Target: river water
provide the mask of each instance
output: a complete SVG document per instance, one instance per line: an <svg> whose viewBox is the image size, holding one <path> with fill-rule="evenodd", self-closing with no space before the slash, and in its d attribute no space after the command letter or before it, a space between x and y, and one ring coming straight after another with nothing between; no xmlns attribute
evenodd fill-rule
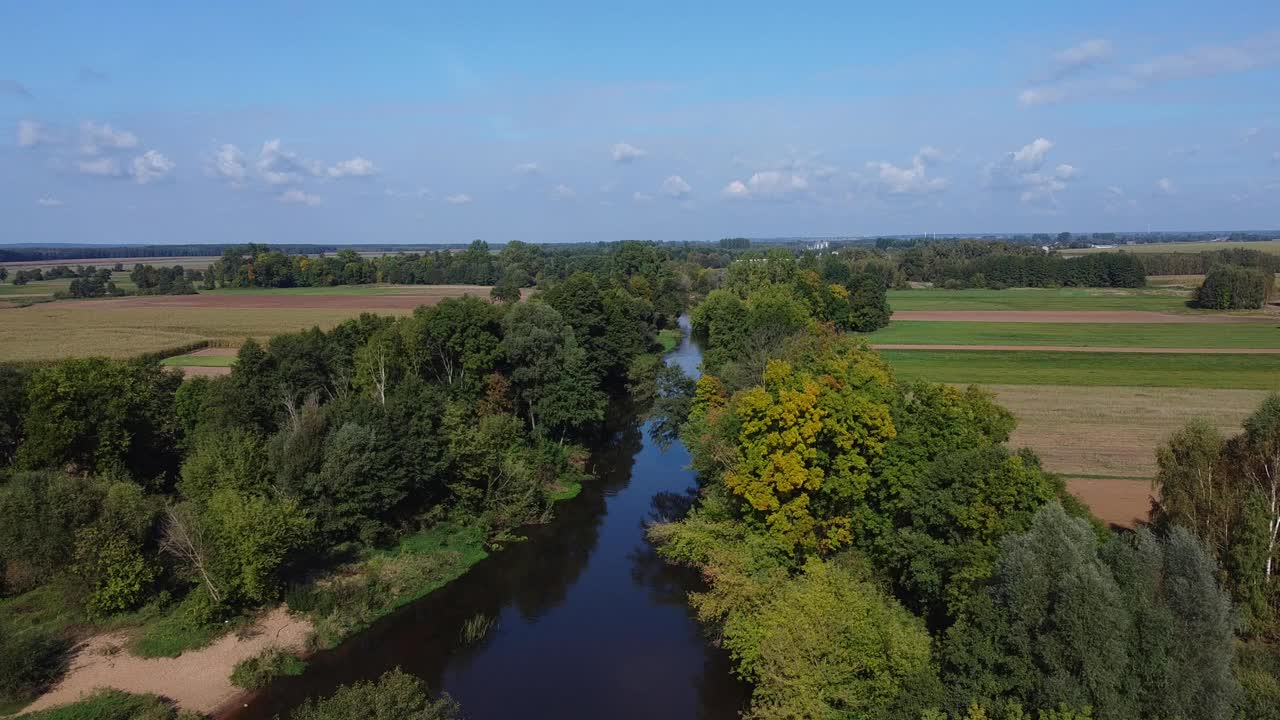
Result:
<svg viewBox="0 0 1280 720"><path fill-rule="evenodd" d="M340 684L374 678L396 666L453 695L469 720L527 719L584 720L610 719L729 720L745 709L750 690L733 678L727 654L708 644L686 603L686 593L699 587L697 576L668 566L655 556L643 536L643 523L695 487L686 450L678 444L663 452L640 423L622 418L609 443L592 457L596 476L576 499L557 506L557 517L548 525L531 528L526 542L516 543L476 565L462 578L386 618L336 649L315 655L303 676L279 679L233 716L236 720L264 720L284 714L307 697L329 694ZM695 377L702 355L686 329L684 341L666 359ZM461 639L463 623L479 612L497 622L481 642L467 646Z"/></svg>

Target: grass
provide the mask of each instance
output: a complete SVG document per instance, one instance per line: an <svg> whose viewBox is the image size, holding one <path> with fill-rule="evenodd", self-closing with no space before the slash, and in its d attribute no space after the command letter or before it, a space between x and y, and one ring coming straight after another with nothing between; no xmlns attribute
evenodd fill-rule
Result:
<svg viewBox="0 0 1280 720"><path fill-rule="evenodd" d="M308 614L315 621L316 633L312 641L317 647L330 648L366 628L376 620L448 584L486 557L483 530L444 523L431 529L408 536L393 548L370 552L367 556L339 569L335 574L289 592L285 599L291 610Z"/></svg>
<svg viewBox="0 0 1280 720"><path fill-rule="evenodd" d="M889 361L898 377L945 383L1200 388L1280 390L1280 355L1244 355L1045 352L886 350L880 353Z"/></svg>
<svg viewBox="0 0 1280 720"><path fill-rule="evenodd" d="M170 703L155 695L141 695L103 689L78 702L21 716L26 720L194 720L200 716L194 713L178 712Z"/></svg>
<svg viewBox="0 0 1280 720"><path fill-rule="evenodd" d="M887 297L893 311L1113 311L1188 312L1186 302L1191 295L1187 290L1168 288L1146 288L1129 290L1077 288L1046 289L1042 288L1014 288L1003 290L976 289L948 290L937 288L890 290Z"/></svg>
<svg viewBox="0 0 1280 720"><path fill-rule="evenodd" d="M1207 251L1237 248L1251 249L1273 253L1280 253L1280 239L1254 242L1216 242L1153 243L1130 245L1104 249L1099 248L1065 249L1059 252L1065 256L1090 254L1102 252L1116 252L1121 250L1137 254L1164 253L1178 252L1185 253L1197 253Z"/></svg>
<svg viewBox="0 0 1280 720"><path fill-rule="evenodd" d="M203 355L180 355L161 359L161 365L176 367L229 367L233 366L237 358L233 356Z"/></svg>
<svg viewBox="0 0 1280 720"><path fill-rule="evenodd" d="M460 641L465 645L473 645L484 639L496 624L496 619L487 617L482 613L477 613L465 621L460 631Z"/></svg>
<svg viewBox="0 0 1280 720"><path fill-rule="evenodd" d="M583 488L582 483L572 480L562 478L557 480L557 487L554 489L548 489L544 490L544 497L551 502L561 502L573 499L579 495Z"/></svg>
<svg viewBox="0 0 1280 720"><path fill-rule="evenodd" d="M888 327L865 336L874 343L1044 346L1200 348L1280 348L1280 330L1274 322L1129 324L1111 323L993 323L971 322L894 321Z"/></svg>
<svg viewBox="0 0 1280 720"><path fill-rule="evenodd" d="M241 661L234 666L230 679L234 685L246 690L256 690L266 686L274 678L288 676L299 676L305 671L307 663L295 655L280 648L269 648L258 655Z"/></svg>
<svg viewBox="0 0 1280 720"><path fill-rule="evenodd" d="M663 329L658 332L657 337L657 343L661 346L663 354L671 352L678 348L684 333L678 329Z"/></svg>

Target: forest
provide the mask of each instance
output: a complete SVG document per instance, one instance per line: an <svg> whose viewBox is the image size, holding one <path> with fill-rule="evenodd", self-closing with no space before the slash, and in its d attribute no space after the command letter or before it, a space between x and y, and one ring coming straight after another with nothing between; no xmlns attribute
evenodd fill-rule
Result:
<svg viewBox="0 0 1280 720"><path fill-rule="evenodd" d="M754 687L748 718L1072 719L1079 718L1280 718L1278 539L1280 535L1280 395L1266 400L1230 439L1200 421L1191 424L1159 451L1158 497L1147 527L1117 532L1100 523L1029 450L1007 447L1015 419L984 390L896 380L893 369L865 344L822 315L798 316L772 298L804 287L803 273L778 275L749 284L734 264L725 279L738 293L717 289L691 312L706 353L700 379L668 389L661 404L682 421L671 431L689 448L702 490L685 518L653 524L648 533L667 561L699 569L707 585L689 601L712 637L730 651L737 673ZM777 319L757 327L753 314Z"/></svg>

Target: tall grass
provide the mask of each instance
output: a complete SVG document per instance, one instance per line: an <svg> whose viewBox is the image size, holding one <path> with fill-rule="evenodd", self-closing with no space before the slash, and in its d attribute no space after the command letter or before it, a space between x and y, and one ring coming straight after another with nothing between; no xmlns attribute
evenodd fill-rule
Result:
<svg viewBox="0 0 1280 720"><path fill-rule="evenodd" d="M489 618L482 613L478 613L465 621L460 631L460 641L465 645L473 645L484 639L496 623L496 618Z"/></svg>

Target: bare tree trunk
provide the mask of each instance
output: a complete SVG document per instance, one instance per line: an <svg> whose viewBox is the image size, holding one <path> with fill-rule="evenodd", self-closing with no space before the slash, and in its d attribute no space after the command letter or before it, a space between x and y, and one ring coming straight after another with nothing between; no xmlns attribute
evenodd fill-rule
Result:
<svg viewBox="0 0 1280 720"><path fill-rule="evenodd" d="M162 551L166 552L188 565L191 570L200 577L214 602L220 604L222 596L208 569L208 552L203 533L198 521L190 515L171 505L165 509L165 524L160 545Z"/></svg>

